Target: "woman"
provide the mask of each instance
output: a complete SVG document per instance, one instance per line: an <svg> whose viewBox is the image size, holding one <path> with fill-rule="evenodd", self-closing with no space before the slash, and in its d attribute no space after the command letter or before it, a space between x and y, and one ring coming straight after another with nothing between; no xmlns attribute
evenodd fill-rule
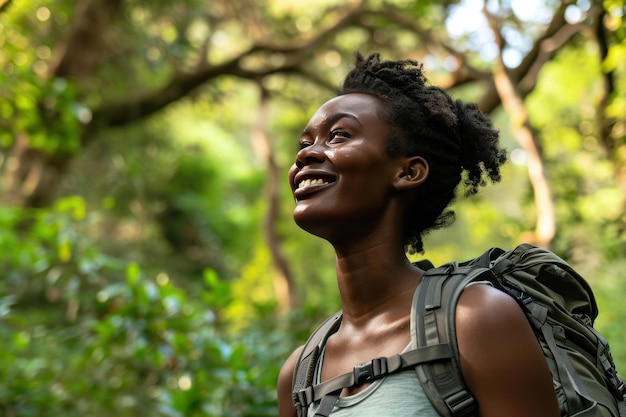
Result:
<svg viewBox="0 0 626 417"><path fill-rule="evenodd" d="M302 133L299 152L289 174L289 180L296 202L293 218L301 228L330 242L335 249L337 281L342 303L343 317L339 329L327 341L315 375L317 381L328 380L376 357L390 356L403 352L410 343L409 325L412 296L424 272L407 260L405 248L423 251L422 237L426 232L450 224L453 214L446 209L454 199L458 184L462 183L466 194L474 194L487 180L498 181L505 154L498 144L498 134L490 122L475 106L456 101L440 89L428 85L420 65L413 61L381 61L377 53L366 58L357 53L355 68L348 74L338 95L319 108ZM513 299L488 285L472 285L463 292L456 312L457 336L464 379L476 399L480 417L560 416L548 368L539 346L525 317ZM425 396L413 370L408 370L368 383L344 389L332 412L331 416L437 416L436 412ZM293 373L300 347L286 361L278 378L279 417L296 416L291 396ZM313 416L319 403L309 407L309 416Z"/></svg>

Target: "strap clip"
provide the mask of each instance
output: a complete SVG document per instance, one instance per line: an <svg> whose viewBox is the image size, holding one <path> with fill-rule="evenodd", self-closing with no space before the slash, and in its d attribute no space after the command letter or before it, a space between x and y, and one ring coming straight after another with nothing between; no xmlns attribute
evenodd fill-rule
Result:
<svg viewBox="0 0 626 417"><path fill-rule="evenodd" d="M475 409L476 405L476 401L472 395L466 390L462 390L454 394L453 394L446 399L444 401L448 407L451 411L453 415L460 416L469 416Z"/></svg>
<svg viewBox="0 0 626 417"><path fill-rule="evenodd" d="M387 361L387 357L380 357L372 360L368 363L360 365L354 367L353 372L355 386L366 382L370 382L383 376L388 373Z"/></svg>

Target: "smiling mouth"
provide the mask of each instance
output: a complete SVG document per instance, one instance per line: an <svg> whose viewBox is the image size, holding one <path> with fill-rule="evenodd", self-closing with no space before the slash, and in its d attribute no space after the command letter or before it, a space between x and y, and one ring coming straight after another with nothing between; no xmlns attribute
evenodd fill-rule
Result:
<svg viewBox="0 0 626 417"><path fill-rule="evenodd" d="M325 185L329 183L328 181L320 178L315 178L317 179L306 179L302 181L298 182L297 189L300 189L311 186L316 186Z"/></svg>
<svg viewBox="0 0 626 417"><path fill-rule="evenodd" d="M293 192L296 199L305 198L310 195L314 194L324 189L331 184L335 182L335 180L330 178L316 177L310 177L300 181L296 184Z"/></svg>

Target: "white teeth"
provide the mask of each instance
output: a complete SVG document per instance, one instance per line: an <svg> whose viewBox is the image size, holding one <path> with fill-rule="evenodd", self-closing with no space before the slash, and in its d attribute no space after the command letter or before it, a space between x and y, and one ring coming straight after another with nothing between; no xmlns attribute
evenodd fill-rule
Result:
<svg viewBox="0 0 626 417"><path fill-rule="evenodd" d="M298 188L301 188L309 186L317 185L321 185L328 184L328 182L322 179L305 179L298 184Z"/></svg>

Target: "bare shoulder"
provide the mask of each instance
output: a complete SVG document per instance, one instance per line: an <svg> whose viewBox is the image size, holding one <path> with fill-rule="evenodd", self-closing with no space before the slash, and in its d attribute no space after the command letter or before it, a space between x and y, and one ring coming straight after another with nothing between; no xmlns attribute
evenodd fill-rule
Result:
<svg viewBox="0 0 626 417"><path fill-rule="evenodd" d="M294 417L297 415L292 400L292 386L294 370L303 348L303 346L301 346L291 353L281 368L278 379L278 395L279 417Z"/></svg>
<svg viewBox="0 0 626 417"><path fill-rule="evenodd" d="M461 296L456 313L456 324L463 376L478 402L481 417L493 417L505 415L512 417L536 415L556 417L560 415L548 367L540 347L528 322L521 309L513 298L497 289L487 285L474 285L467 288Z"/></svg>

